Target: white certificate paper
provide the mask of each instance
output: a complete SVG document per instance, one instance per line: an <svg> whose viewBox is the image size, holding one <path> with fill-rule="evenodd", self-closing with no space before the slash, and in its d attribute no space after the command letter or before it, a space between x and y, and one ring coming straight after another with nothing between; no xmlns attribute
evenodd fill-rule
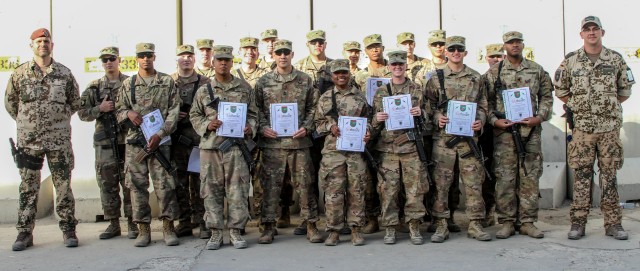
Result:
<svg viewBox="0 0 640 271"><path fill-rule="evenodd" d="M194 147L191 152L189 157L187 171L190 172L199 173L201 172L200 165L200 150L198 147Z"/></svg>
<svg viewBox="0 0 640 271"><path fill-rule="evenodd" d="M450 100L448 103L448 107L447 109L449 121L445 128L445 132L448 134L473 137L474 133L472 126L473 122L475 122L476 116L477 104L472 102L466 102Z"/></svg>
<svg viewBox="0 0 640 271"><path fill-rule="evenodd" d="M147 114L142 117L142 122L140 126L143 133L147 142L149 142L150 138L158 132L163 126L164 122L161 111L157 109ZM160 145L164 144L170 140L170 136L166 136L161 139Z"/></svg>
<svg viewBox="0 0 640 271"><path fill-rule="evenodd" d="M505 90L502 91L502 95L505 111L506 118L511 121L515 122L520 121L526 118L533 116L529 87L520 88Z"/></svg>
<svg viewBox="0 0 640 271"><path fill-rule="evenodd" d="M293 135L298 129L298 103L277 103L275 104L271 104L270 110L271 116L271 128L276 132L278 137L289 137Z"/></svg>
<svg viewBox="0 0 640 271"><path fill-rule="evenodd" d="M340 116L338 120L338 127L340 131L340 137L337 138L336 145L336 149L343 151L364 152L365 144L363 140L366 133L367 123L367 118L356 117Z"/></svg>
<svg viewBox="0 0 640 271"><path fill-rule="evenodd" d="M216 135L221 136L227 137L242 138L245 136L243 131L246 125L247 109L247 105L244 103L220 102L218 108L218 119L222 121L222 125L217 129Z"/></svg>
<svg viewBox="0 0 640 271"><path fill-rule="evenodd" d="M377 89L378 88L387 84L390 82L390 78L385 78L369 77L371 78L367 78L366 85L366 96L368 104L371 106L373 105L373 100L375 93Z"/></svg>
<svg viewBox="0 0 640 271"><path fill-rule="evenodd" d="M413 117L410 113L410 109L412 106L411 97L408 93L403 95L400 95L383 97L383 108L384 112L388 114L389 118L385 121L386 129L389 131L396 130L409 129L414 128L414 124Z"/></svg>

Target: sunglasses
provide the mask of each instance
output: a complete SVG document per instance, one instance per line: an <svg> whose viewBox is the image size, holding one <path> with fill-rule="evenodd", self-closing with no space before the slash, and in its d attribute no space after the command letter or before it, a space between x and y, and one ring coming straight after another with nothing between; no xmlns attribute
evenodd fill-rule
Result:
<svg viewBox="0 0 640 271"><path fill-rule="evenodd" d="M274 53L278 56L284 55L283 54L286 56L287 56L291 54L291 51L287 49L281 49L283 50L279 50Z"/></svg>
<svg viewBox="0 0 640 271"><path fill-rule="evenodd" d="M445 43L443 42L433 42L435 43L431 43L430 46L435 47L441 47L445 45Z"/></svg>
<svg viewBox="0 0 640 271"><path fill-rule="evenodd" d="M465 47L453 46L452 47L448 47L447 50L449 52L456 52L454 51L461 52L465 52Z"/></svg>
<svg viewBox="0 0 640 271"><path fill-rule="evenodd" d="M137 58L143 59L146 58L152 58L154 55L155 54L150 52L146 52L144 53L140 53L136 54Z"/></svg>
<svg viewBox="0 0 640 271"><path fill-rule="evenodd" d="M113 56L111 57L105 58L101 58L102 63L106 63L110 61L111 62L115 62L117 59L117 57Z"/></svg>
<svg viewBox="0 0 640 271"><path fill-rule="evenodd" d="M325 41L323 40L313 40L308 43L312 45L317 45L321 46L325 44Z"/></svg>

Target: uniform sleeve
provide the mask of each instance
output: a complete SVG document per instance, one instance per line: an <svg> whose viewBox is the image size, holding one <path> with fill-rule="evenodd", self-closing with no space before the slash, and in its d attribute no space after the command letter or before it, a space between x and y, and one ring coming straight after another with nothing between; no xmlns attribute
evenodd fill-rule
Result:
<svg viewBox="0 0 640 271"><path fill-rule="evenodd" d="M537 115L544 121L551 119L553 110L553 87L551 79L548 73L542 69L541 70L539 81L540 83L539 90L540 92L538 104L538 110Z"/></svg>
<svg viewBox="0 0 640 271"><path fill-rule="evenodd" d="M567 67L568 63L568 59L564 59L554 74L554 78L553 83L555 88L555 92L556 97L561 98L570 95L571 81L571 76L570 72Z"/></svg>
<svg viewBox="0 0 640 271"><path fill-rule="evenodd" d="M162 127L156 134L161 138L169 135L175 131L177 127L180 106L182 102L180 97L178 94L177 87L173 79L169 79L169 90L167 94L169 95L168 104L168 112L164 123Z"/></svg>
<svg viewBox="0 0 640 271"><path fill-rule="evenodd" d="M482 83L484 86L486 91L486 95L488 106L487 117L487 121L491 126L500 118L496 116L495 112L497 111L497 94L495 90L495 79L494 79L490 68L490 70L485 73L482 77Z"/></svg>
<svg viewBox="0 0 640 271"><path fill-rule="evenodd" d="M320 98L318 102L317 111L316 109L315 119L316 131L321 134L330 132L331 126L337 123L335 121L332 116L327 116L327 113L331 110L332 104L330 96L331 92L327 90Z"/></svg>
<svg viewBox="0 0 640 271"><path fill-rule="evenodd" d="M208 101L206 93L206 84L197 90L189 113L190 117L190 121L193 127L197 134L203 137L209 132L207 127L210 122L205 114L205 108Z"/></svg>
<svg viewBox="0 0 640 271"><path fill-rule="evenodd" d="M83 121L90 122L95 120L100 117L101 113L99 109L99 104L96 105L97 98L95 94L96 92L95 88L98 87L94 83L89 84L80 97L81 103L80 102L81 107L78 111L78 117Z"/></svg>
<svg viewBox="0 0 640 271"><path fill-rule="evenodd" d="M480 77L478 85L478 96L476 102L478 107L476 111L476 120L480 120L482 124L482 128L483 127L487 121L488 111L487 90L487 86L484 82L484 80Z"/></svg>
<svg viewBox="0 0 640 271"><path fill-rule="evenodd" d="M259 112L258 117L258 123L257 132L261 134L265 128L270 127L270 122L269 124L270 117L270 113L269 108L265 108L264 97L263 77L259 79L255 86L255 91L254 89L255 96L255 100L257 108Z"/></svg>
<svg viewBox="0 0 640 271"><path fill-rule="evenodd" d="M250 127L252 133L252 137L253 137L258 134L257 133L259 118L259 111L256 104L255 92L251 89L248 83L246 85L249 95L249 99L247 108L247 122Z"/></svg>
<svg viewBox="0 0 640 271"><path fill-rule="evenodd" d="M17 116L19 104L19 86L17 77L14 71L9 79L7 85L5 95L5 107L10 116L15 120Z"/></svg>
<svg viewBox="0 0 640 271"><path fill-rule="evenodd" d="M618 96L623 96L627 97L631 95L631 88L634 83L635 85L635 79L633 75L631 70L623 59L621 59L619 71L617 75L617 92Z"/></svg>
<svg viewBox="0 0 640 271"><path fill-rule="evenodd" d="M130 77L123 81L122 86L118 90L118 98L115 106L116 110L116 116L119 123L121 123L129 119L127 115L128 111L132 109L130 97L129 98L131 80L134 78Z"/></svg>
<svg viewBox="0 0 640 271"><path fill-rule="evenodd" d="M313 86L312 78L308 77L308 82L307 86L309 86L305 103L305 114L304 119L302 123L302 127L306 129L307 134L313 132L315 128L314 117L315 119L315 113L317 108L317 104L319 97L319 90L315 89Z"/></svg>
<svg viewBox="0 0 640 271"><path fill-rule="evenodd" d="M376 91L373 98L373 103L371 115L372 115L372 119L371 123L373 128L376 130L381 130L383 125L386 123L383 120L382 122L378 121L377 120L375 116L378 112L384 112L383 106L383 102L382 101L385 93L386 93L384 85L383 87L379 87Z"/></svg>
<svg viewBox="0 0 640 271"><path fill-rule="evenodd" d="M430 78L426 83L425 89L427 101L432 112L432 120L437 127L439 118L444 115L442 109L438 107L439 103L439 94L438 96L439 87L436 87L435 82L433 78Z"/></svg>
<svg viewBox="0 0 640 271"><path fill-rule="evenodd" d="M74 76L70 73L69 74L70 79L67 83L66 90L67 103L69 110L69 115L71 116L81 108L81 104L78 84Z"/></svg>

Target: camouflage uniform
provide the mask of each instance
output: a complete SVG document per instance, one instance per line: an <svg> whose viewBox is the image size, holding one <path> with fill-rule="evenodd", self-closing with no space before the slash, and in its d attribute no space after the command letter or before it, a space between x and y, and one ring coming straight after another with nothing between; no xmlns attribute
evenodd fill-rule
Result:
<svg viewBox="0 0 640 271"><path fill-rule="evenodd" d="M567 104L574 112L574 119L573 140L568 143L568 162L570 167L575 170L573 200L570 213L572 224L577 224L582 226L586 224L590 206L590 195L593 172L593 165L597 156L598 160L600 186L602 190L601 199L601 209L604 216L604 223L606 228L621 223L621 209L618 203L617 183L616 174L623 164L623 150L619 132L622 125L622 108L618 98L631 96L631 87L635 82L631 71L620 54L607 48L603 47L598 59L595 63L590 62L583 47L567 55L555 73L554 82L557 97L569 97Z"/></svg>
<svg viewBox="0 0 640 271"><path fill-rule="evenodd" d="M105 220L118 219L121 215L120 207L123 207L125 217L132 217L132 211L130 191L126 186L124 179L124 151L125 147L124 137L127 131L123 127L119 127L117 141L118 151L121 161L116 161L114 154L104 123L99 119L107 114L115 114L115 112L104 113L100 111L99 107L105 97L112 101L117 99L118 89L122 86L122 82L129 76L120 73L118 80L114 82L110 82L106 76L91 82L81 96L81 103L82 109L78 110L78 117L83 121L89 122L96 120L95 125L94 139L95 157L96 179L100 190L101 202ZM122 187L123 198L120 198L120 187Z"/></svg>
<svg viewBox="0 0 640 271"><path fill-rule="evenodd" d="M133 222L147 224L151 222L151 209L149 205L149 176L153 180L154 191L160 205L159 219L172 221L176 219L179 211L175 193L176 180L167 172L153 156L148 156L140 163L136 162L135 158L142 148L132 144L127 144L125 154L125 181L131 192L133 215ZM164 121L163 126L157 134L161 138L168 136L176 129L181 100L174 80L167 74L156 72L147 86L140 76L135 76L135 99L136 103L132 103L131 90L131 77L126 79L120 89L118 100L116 104L117 116L120 123L128 120L127 114L130 109L143 116L159 108ZM170 145L175 143L170 141L158 147L157 151L161 152L168 160L172 161L170 154ZM140 129L130 129L126 137L127 142L142 136Z"/></svg>
<svg viewBox="0 0 640 271"><path fill-rule="evenodd" d="M74 167L74 158L71 143L71 133L70 118L80 108L79 87L74 77L68 68L52 59L44 76L35 60L24 63L15 69L8 81L5 96L5 106L7 111L16 122L17 130L17 147L28 155L38 158L42 158L46 155L56 193L56 212L60 218L59 227L64 232L75 231L77 221L74 216L75 212L75 202L71 187L71 172ZM26 168L19 169L22 181L19 187L19 200L18 221L16 225L18 232L32 232L35 225L36 210L41 179L40 171Z"/></svg>
<svg viewBox="0 0 640 271"><path fill-rule="evenodd" d="M374 77L391 78L391 73L388 68L388 64L387 60L384 60L384 66L374 69L369 68L371 67L366 67L355 74L355 83L362 91L366 93L366 80L369 78Z"/></svg>
<svg viewBox="0 0 640 271"><path fill-rule="evenodd" d="M198 67L198 65L195 66L197 67L194 67L195 72L198 74L202 75L210 79L214 77L215 75L215 70L212 68L205 69L203 68Z"/></svg>
<svg viewBox="0 0 640 271"><path fill-rule="evenodd" d="M200 224L203 223L204 209L204 204L200 194L200 174L187 171L188 163L192 149L200 144L200 137L194 129L190 121L190 117L188 116L183 119L178 121L176 131L172 133L171 156L177 167L177 181L181 184L176 187L176 197L179 207L179 221L188 225L192 223ZM181 99L180 112L188 112L193 103L193 98L197 89L201 86L205 85L211 81L208 77L194 73L189 77L182 77L176 72L171 75L172 79L176 82L177 91Z"/></svg>
<svg viewBox="0 0 640 271"><path fill-rule="evenodd" d="M208 78L211 79L215 76L215 70L211 67L205 67L201 68L200 69L199 64L196 64L194 68L195 72ZM196 41L196 48L199 50L204 49L202 48L209 49L213 49L213 45L214 41L210 39L199 39L197 40Z"/></svg>
<svg viewBox="0 0 640 271"><path fill-rule="evenodd" d="M211 131L207 128L211 120L217 118L218 110L207 105L212 101L207 86L201 86L197 92L190 113L190 117L195 130L201 137L200 147L201 171L201 195L204 200L206 212L204 218L208 228L219 229L224 229L224 199L227 198L228 204L228 214L227 227L234 229L243 229L250 218L247 200L251 178L250 170L238 146L233 146L228 152L224 153L218 149L219 145L225 141L225 137L217 136L215 131ZM214 97L220 99L221 102L247 103L247 123L254 134L256 132L257 118L257 109L255 105L253 90L247 82L234 76L230 82L222 83L214 79L211 83L211 89Z"/></svg>
<svg viewBox="0 0 640 271"><path fill-rule="evenodd" d="M255 70L249 73L243 71L241 67L240 67L236 69L232 69L231 72L232 75L246 81L253 88L254 88L259 78L263 76L265 74L269 72L269 70L261 67L257 66Z"/></svg>
<svg viewBox="0 0 640 271"><path fill-rule="evenodd" d="M358 152L336 151L336 137L330 133L332 125L337 125L337 120L326 115L333 107L332 92L334 92L338 115L370 118L370 109L365 97L361 91L354 87L348 90L339 90L335 87L331 91L327 91L320 97L316 114L317 133L329 133L326 137L324 147L322 151L322 160L320 165L319 176L320 183L325 193L325 212L327 219L327 231L343 229L345 215L349 227L363 227L365 220L364 205L364 192L368 181L367 166L362 154ZM370 127L365 127L368 131Z"/></svg>
<svg viewBox="0 0 640 271"><path fill-rule="evenodd" d="M519 164L518 154L511 133L505 129L493 128L494 148L493 156L494 160L493 169L496 180L496 211L499 223L506 221L515 222L518 218L522 223L537 222L538 213L539 179L543 172L542 165L543 159L541 145L542 124L532 128L520 124L521 141L525 144L526 156L524 162L527 174L524 174L523 166ZM502 61L503 65L500 75L501 83L504 89L509 89L529 87L533 115L539 117L544 121L551 119L553 100L552 94L553 88L551 80L547 72L538 64L524 58L519 66L515 67L509 60ZM504 115L505 110L501 90L495 89L495 83L497 79L500 65L494 65L485 75L487 87L487 99L489 103L488 121L492 126L498 119L505 118L496 116L496 111Z"/></svg>

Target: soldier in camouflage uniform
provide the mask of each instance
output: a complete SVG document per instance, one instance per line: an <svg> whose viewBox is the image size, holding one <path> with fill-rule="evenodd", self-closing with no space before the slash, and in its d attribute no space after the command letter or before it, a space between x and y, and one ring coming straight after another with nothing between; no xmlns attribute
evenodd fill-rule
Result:
<svg viewBox="0 0 640 271"><path fill-rule="evenodd" d="M485 59L487 62L489 67L491 67L495 64L503 60L504 58L504 51L503 44L499 43L495 43L497 44L492 44L486 45L486 52Z"/></svg>
<svg viewBox="0 0 640 271"><path fill-rule="evenodd" d="M471 152L471 143L465 140L456 144L449 148L446 143L455 137L445 133L445 126L449 121L446 110L448 100L471 102L477 103L476 119L471 128L476 132L480 131L486 119L487 105L485 85L479 73L463 64L463 60L467 53L465 46L465 38L460 36L447 37L446 46L448 62L440 75L436 73L427 82L426 89L433 113L433 119L440 129L434 137L433 161L436 163L434 171L434 178L436 185L436 197L432 215L435 217L437 227L435 233L431 238L431 242L442 243L450 236L446 221L451 217L448 207L449 191L452 184L458 180L454 179L455 164L459 163L461 180L465 186L466 200L466 212L470 220L468 231L468 236L482 241L491 241L491 236L483 231L481 223L485 215L485 208L482 196L482 184L484 179L483 164L473 155L464 155ZM440 84L440 76L445 88L443 90ZM477 143L477 135L470 139Z"/></svg>
<svg viewBox="0 0 640 271"><path fill-rule="evenodd" d="M605 234L619 240L628 240L628 235L621 225L621 210L618 200L616 172L623 166L623 150L620 138L620 129L622 125L622 108L621 103L627 100L631 94L631 88L635 81L631 71L620 54L603 46L602 41L605 32L598 17L588 16L582 20L580 35L584 42L584 47L567 55L554 75L554 82L557 97L565 103L573 112L573 137L568 146L568 164L574 171L573 201L570 212L572 225L567 238L576 240L585 235L585 227L590 206L590 196L593 174L593 165L597 156L599 171L599 183L602 190L601 199L601 210L604 215Z"/></svg>
<svg viewBox="0 0 640 271"><path fill-rule="evenodd" d="M361 70L357 65L359 63L361 51L361 46L359 42L355 41L348 41L343 44L343 56L349 60L349 64L350 74L353 75L357 73L357 72Z"/></svg>
<svg viewBox="0 0 640 271"><path fill-rule="evenodd" d="M162 145L159 144L162 139L170 135L175 131L179 117L181 100L175 82L169 75L154 70L155 52L155 45L151 43L138 43L136 47L136 59L139 67L137 75L127 78L120 89L116 105L118 122L130 121L135 127L130 129L126 137L127 143L125 154L125 181L131 192L133 215L133 221L138 224L140 233L133 244L138 247L147 247L151 239L150 233L151 211L149 203L149 177L151 177L160 208L159 219L163 221L164 244L171 246L178 245L180 240L176 236L173 222L177 217L179 211L175 193L176 180L160 163L150 152L158 152L171 162L170 152L171 144L176 144L170 141ZM164 122L159 131L146 141L139 127L143 121L142 117L158 109ZM147 142L145 147L135 144L136 138Z"/></svg>
<svg viewBox="0 0 640 271"><path fill-rule="evenodd" d="M82 109L78 110L78 116L83 121L91 122L95 120L94 144L95 154L96 179L99 187L104 219L110 222L108 228L99 235L99 239L108 239L121 235L121 231L119 219L121 215L120 207L123 206L124 213L128 221L128 238L133 239L137 237L138 233L137 225L132 221L132 212L130 190L126 187L124 179L124 153L125 147L124 137L127 132L126 128L118 126L115 116L115 102L118 90L122 85L122 81L129 77L120 72L119 48L115 47L106 47L100 51L100 57L105 72L104 76L91 82L81 96L81 103ZM121 187L123 196L119 195ZM114 128L111 123L116 124Z"/></svg>
<svg viewBox="0 0 640 271"><path fill-rule="evenodd" d="M414 54L415 45L415 34L408 32L404 32L397 35L397 44L399 48L404 48L407 52L407 78L412 81L414 81L417 74L422 68L424 66L432 66L429 60L418 56Z"/></svg>
<svg viewBox="0 0 640 271"><path fill-rule="evenodd" d="M327 134L322 154L322 160L319 172L319 179L325 193L325 211L327 218L327 230L329 234L324 245L335 246L339 241L339 233L345 222L345 215L347 224L351 227L352 245L365 245L361 233L361 227L365 224L364 201L364 191L368 181L367 166L362 153L336 150L336 140L341 134L336 117L345 116L370 118L370 108L363 93L350 84L349 60L343 59L333 60L331 65L332 79L335 87L321 96L319 100L315 120L318 133ZM367 142L370 136L370 124L365 127L359 127L367 131L363 141ZM335 111L335 115L330 114Z"/></svg>
<svg viewBox="0 0 640 271"><path fill-rule="evenodd" d="M199 145L200 137L194 129L190 121L189 112L197 89L201 86L205 85L211 81L208 77L196 73L194 69L195 61L195 54L193 46L189 45L181 45L176 48L176 60L178 69L175 73L171 74L172 79L176 82L177 90L181 99L180 109L176 131L172 133L171 156L177 167L177 181L181 184L176 187L176 197L180 210L176 231L177 237L191 236L193 226L199 226L200 230L199 236L202 240L211 237L211 232L205 224L203 218L205 210L203 200L200 196L200 174L187 171L189 158L193 148Z"/></svg>
<svg viewBox="0 0 640 271"><path fill-rule="evenodd" d="M204 76L210 79L214 76L215 72L212 66L212 49L214 45L214 41L210 39L197 39L196 42L196 46L200 53L200 59L198 63L195 68L196 73Z"/></svg>
<svg viewBox="0 0 640 271"><path fill-rule="evenodd" d="M522 32L510 31L503 35L504 46L508 58L492 66L484 76L487 87L487 99L489 103L489 116L487 122L494 126L493 135L494 149L493 154L494 162L496 211L502 227L496 234L496 238L505 239L515 234L514 225L517 219L522 223L519 229L520 234L536 238L543 238L545 234L532 223L537 222L538 214L539 180L543 172L542 165L543 159L541 146L542 122L551 119L553 109L552 82L547 72L539 64L523 58L522 51L524 47ZM529 87L533 115L516 122L505 119L505 109L502 91L506 89L524 88ZM519 159L517 149L511 132L506 129L518 129L526 152L524 160Z"/></svg>
<svg viewBox="0 0 640 271"><path fill-rule="evenodd" d="M62 231L65 247L76 247L79 243L76 235L75 202L71 187L71 172L74 166L74 158L71 143L71 133L70 118L80 107L78 84L69 69L52 58L53 43L50 32L42 27L32 33L30 46L34 54L33 60L25 63L16 68L9 79L5 94L5 106L7 111L16 122L17 130L17 153L14 157L20 173L18 221L16 225L19 234L12 248L16 252L33 245L33 233L41 177L40 172L45 154L46 155L56 193L56 211L60 219L59 226Z"/></svg>
<svg viewBox="0 0 640 271"><path fill-rule="evenodd" d="M391 82L376 89L372 110L375 114L372 121L373 130L381 131L378 139L373 147L379 153L380 167L378 174L378 181L377 190L380 196L382 216L381 225L387 229L384 238L384 244L394 244L396 240L396 228L400 223L400 218L399 194L404 194L404 221L409 224L411 242L415 245L421 245L423 241L419 227L426 212L423 202L424 195L429 189L427 181L427 170L419 157L415 140L406 139L407 130L385 130L385 121L389 118L389 114L383 110L383 97L408 94L411 96L410 114L415 117L425 118L426 101L419 86L411 81L406 77L407 55L406 51L393 51L388 53L389 61L388 69L392 74Z"/></svg>
<svg viewBox="0 0 640 271"><path fill-rule="evenodd" d="M429 65L424 65L418 72L414 79L415 82L424 87L434 71L437 69L443 69L446 67L447 59L445 55L446 30L434 30L429 32L428 43L429 47L432 57L429 62Z"/></svg>
<svg viewBox="0 0 640 271"><path fill-rule="evenodd" d="M267 52L259 59L258 64L259 67L264 69L271 70L275 69L275 59L273 55L275 40L276 42L278 38L278 34L277 29L268 29L261 33L261 41L266 44Z"/></svg>
<svg viewBox="0 0 640 271"><path fill-rule="evenodd" d="M246 143L242 139L226 150L220 149L225 141L234 140L231 138L217 135L217 130L223 123L218 117L217 103L213 102L217 99L223 102L243 103L247 105L246 112L246 123L243 131L245 136L250 140L256 129L258 115L255 103L253 89L246 81L234 76L230 73L233 63L232 46L216 45L213 50L215 76L213 81L209 84L199 88L190 112L191 120L195 129L202 139L200 145L200 155L202 183L201 195L204 199L206 211L205 218L207 226L212 229L212 235L206 245L206 249L215 250L223 244L224 214L224 201L226 197L228 206L227 225L230 230L230 242L238 249L247 247L247 243L240 234L240 230L244 228L250 218L247 199L251 180L250 168L242 153L240 143L246 148Z"/></svg>
<svg viewBox="0 0 640 271"><path fill-rule="evenodd" d="M262 162L263 166L262 184L265 193L263 201L261 223L265 225L264 231L258 242L262 244L272 244L274 233L274 224L277 213L285 172L289 172L291 180L300 198L301 219L307 222L307 237L311 243L323 242L322 238L315 224L318 219L318 203L311 187L313 171L309 149L313 145L309 135L313 132L315 127L313 122L318 96L318 91L314 89L312 79L304 73L293 68L291 61L294 55L291 42L287 40L278 40L273 47L277 65L275 70L265 75L258 80L255 88L257 105L260 112L260 119L258 132L260 136L258 144L263 150ZM277 133L271 128L271 105L275 103L294 103L298 103L298 121L299 129L290 137L278 137Z"/></svg>

